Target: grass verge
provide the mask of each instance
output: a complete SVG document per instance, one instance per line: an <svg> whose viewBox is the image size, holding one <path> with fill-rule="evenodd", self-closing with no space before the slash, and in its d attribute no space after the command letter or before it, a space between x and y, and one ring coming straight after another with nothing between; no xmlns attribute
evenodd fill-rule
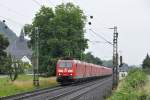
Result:
<svg viewBox="0 0 150 100"><path fill-rule="evenodd" d="M146 83L143 88L143 90L145 93L147 97L145 98L148 100L150 100L150 76L149 74L149 79Z"/></svg>
<svg viewBox="0 0 150 100"><path fill-rule="evenodd" d="M145 90L143 88L145 85L147 81L147 75L140 69L135 69L131 70L128 74L128 75L125 79L121 81L119 85L117 90L114 92L110 98L107 99L109 100L150 100L148 99L147 99L147 95Z"/></svg>
<svg viewBox="0 0 150 100"><path fill-rule="evenodd" d="M24 92L30 91L36 89L37 89L37 86L36 88L33 84L33 77L28 75L20 75L17 80L13 81L15 82L10 81L8 77L2 78L0 78L0 97L5 96L11 95ZM53 78L46 78L40 77L40 86L38 88L39 88L52 87L57 86L57 83L55 79Z"/></svg>

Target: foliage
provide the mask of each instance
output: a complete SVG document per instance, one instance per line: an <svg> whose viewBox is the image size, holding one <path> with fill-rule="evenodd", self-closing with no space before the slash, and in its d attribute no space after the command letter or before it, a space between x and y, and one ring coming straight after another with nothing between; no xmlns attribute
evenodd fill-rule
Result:
<svg viewBox="0 0 150 100"><path fill-rule="evenodd" d="M17 78L16 67L12 67L12 59L10 55L7 55L7 53L5 51L9 44L9 43L8 39L4 37L0 34L0 71L4 72L5 74L8 73L9 73L10 78L11 80L15 80Z"/></svg>
<svg viewBox="0 0 150 100"><path fill-rule="evenodd" d="M8 47L9 43L8 39L4 37L4 36L0 34L0 72L5 72L5 66L7 58L7 53L5 51L6 48Z"/></svg>
<svg viewBox="0 0 150 100"><path fill-rule="evenodd" d="M111 60L103 60L102 63L103 61L102 65L108 67L112 67L113 65L113 61Z"/></svg>
<svg viewBox="0 0 150 100"><path fill-rule="evenodd" d="M150 69L150 58L148 54L147 54L146 58L143 60L143 64L142 65L143 69Z"/></svg>
<svg viewBox="0 0 150 100"><path fill-rule="evenodd" d="M39 51L40 53L39 60L40 72L47 72L47 69L51 70L51 75L54 75L55 71L55 69L56 61L62 57L68 56L73 58L80 59L81 57L81 55L88 46L87 45L87 39L84 38L84 29L86 18L82 11L79 7L74 5L71 3L66 3L68 4L63 4L59 5L54 9L56 10L52 10L52 8L43 6L42 7L38 13L36 15L31 25L25 25L25 30L26 34L32 39L29 42L29 48L30 46L35 53L35 41L36 37L35 33L35 27L38 27L39 29Z"/></svg>
<svg viewBox="0 0 150 100"><path fill-rule="evenodd" d="M148 68L146 68L142 70L147 74L150 75L150 69Z"/></svg>
<svg viewBox="0 0 150 100"><path fill-rule="evenodd" d="M19 66L18 68L19 64L18 61L14 61L11 59L13 59L10 55L7 57L6 66L5 64L6 68L5 66L6 69L5 69L9 75L11 80L12 81L16 80L18 76L18 74Z"/></svg>
<svg viewBox="0 0 150 100"><path fill-rule="evenodd" d="M138 91L146 82L147 81L147 77L145 73L140 69L136 68L136 69L129 70L131 71L129 72L127 77L123 81L119 89L114 93L113 94L111 98L108 100L144 100L146 99L141 99L145 97L145 95L143 91L141 92L142 91Z"/></svg>
<svg viewBox="0 0 150 100"><path fill-rule="evenodd" d="M100 65L102 65L102 63L101 59L97 58L99 57L95 57L90 53L92 52L89 52L85 54L84 57L84 61L95 64Z"/></svg>
<svg viewBox="0 0 150 100"><path fill-rule="evenodd" d="M146 100L150 100L150 77L149 75L149 80L147 82L144 86L143 89L146 93Z"/></svg>
<svg viewBox="0 0 150 100"><path fill-rule="evenodd" d="M27 70L27 68L32 66L27 63L24 63L20 60L15 60L17 59L13 58L9 55L8 55L5 60L5 62L6 62L4 66L6 67L4 69L7 74L9 74L11 81L13 81L17 79L18 75L19 74L25 73L24 72L26 68Z"/></svg>

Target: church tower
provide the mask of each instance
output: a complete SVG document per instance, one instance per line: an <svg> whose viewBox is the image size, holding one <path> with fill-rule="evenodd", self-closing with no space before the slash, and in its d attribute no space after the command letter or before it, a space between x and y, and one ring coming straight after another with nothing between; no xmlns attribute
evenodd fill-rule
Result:
<svg viewBox="0 0 150 100"><path fill-rule="evenodd" d="M24 34L24 29L22 29L19 37L20 41L24 41L25 33Z"/></svg>

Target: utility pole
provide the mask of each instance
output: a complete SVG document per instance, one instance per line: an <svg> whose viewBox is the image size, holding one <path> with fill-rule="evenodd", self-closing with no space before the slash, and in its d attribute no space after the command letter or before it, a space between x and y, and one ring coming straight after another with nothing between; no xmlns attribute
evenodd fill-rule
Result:
<svg viewBox="0 0 150 100"><path fill-rule="evenodd" d="M105 39L106 38L100 37L102 38L108 43L112 45L113 45L113 88L116 88L118 84L119 77L118 66L119 68L118 63L118 37L117 26L112 27L114 28L110 28L108 29L113 29L114 30L113 37L113 44ZM90 22L87 24L91 25L93 23ZM90 16L90 19L93 19L93 16Z"/></svg>
<svg viewBox="0 0 150 100"><path fill-rule="evenodd" d="M35 27L35 32L34 30L35 34L35 46L34 53L33 57L34 55L33 60L33 66L34 76L33 83L35 86L39 86L39 28L37 27Z"/></svg>
<svg viewBox="0 0 150 100"><path fill-rule="evenodd" d="M113 87L116 88L118 84L119 77L118 73L119 75L118 70L118 37L117 26L114 26L114 28L110 28L108 29L113 29L114 30L113 37Z"/></svg>

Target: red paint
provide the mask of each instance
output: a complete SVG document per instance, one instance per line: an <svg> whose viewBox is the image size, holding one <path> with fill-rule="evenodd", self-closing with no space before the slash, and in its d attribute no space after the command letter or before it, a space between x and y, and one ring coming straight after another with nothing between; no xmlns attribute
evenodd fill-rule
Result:
<svg viewBox="0 0 150 100"><path fill-rule="evenodd" d="M60 60L57 62L56 73L57 77L62 76L62 77L65 76L72 76L73 80L75 80L79 78L85 78L90 77L101 76L110 75L112 74L112 70L113 69L102 66L89 63L84 62L77 60ZM70 63L72 64L71 67L60 67L60 63L63 63L61 62ZM60 74L62 75L59 75Z"/></svg>

